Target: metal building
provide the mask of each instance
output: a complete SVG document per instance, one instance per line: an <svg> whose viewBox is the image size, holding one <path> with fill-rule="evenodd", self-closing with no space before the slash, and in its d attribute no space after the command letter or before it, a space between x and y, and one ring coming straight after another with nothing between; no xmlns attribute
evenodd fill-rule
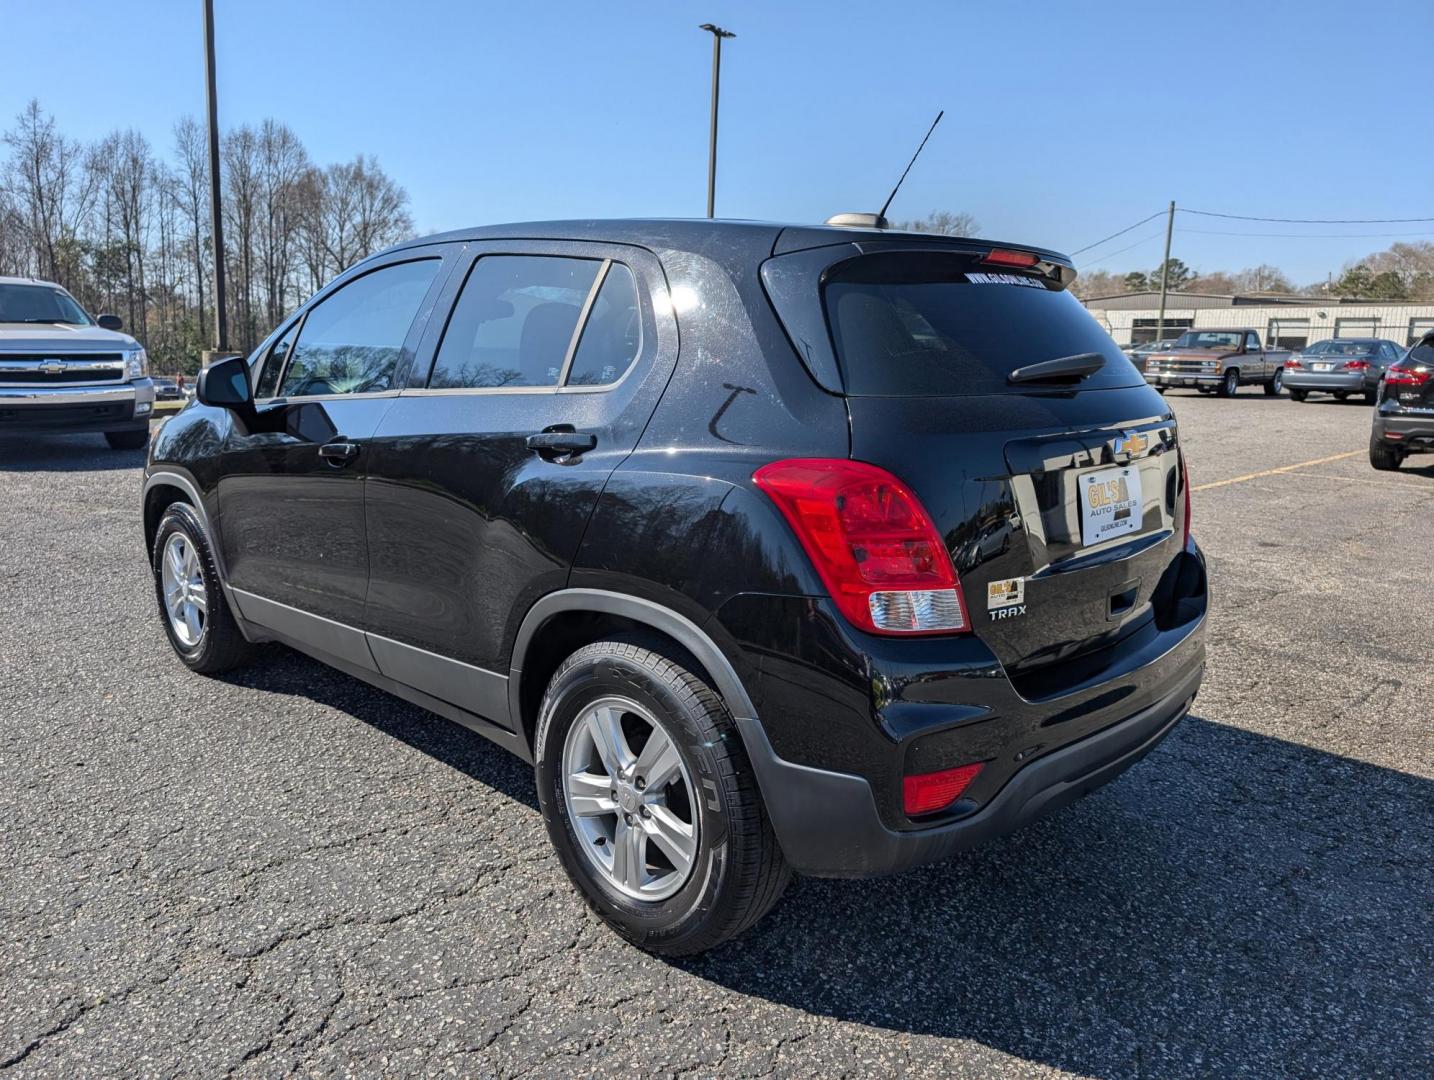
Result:
<svg viewBox="0 0 1434 1080"><path fill-rule="evenodd" d="M1434 328L1434 302L1383 302L1301 296L1180 293L1168 293L1164 323L1167 339L1189 328L1247 327L1262 332L1268 345L1296 349L1320 340L1338 337L1383 337L1407 346ZM1159 292L1144 291L1084 299L1084 304L1122 347L1155 340L1159 313Z"/></svg>

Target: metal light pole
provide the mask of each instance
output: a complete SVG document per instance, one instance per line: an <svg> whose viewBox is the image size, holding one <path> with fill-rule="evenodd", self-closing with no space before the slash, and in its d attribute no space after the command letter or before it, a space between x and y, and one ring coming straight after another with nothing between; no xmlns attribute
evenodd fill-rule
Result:
<svg viewBox="0 0 1434 1080"><path fill-rule="evenodd" d="M215 351L220 354L228 350L224 248L222 218L219 129L218 131L213 0L204 0L205 38L207 77L208 142L210 183L211 218L214 254Z"/></svg>
<svg viewBox="0 0 1434 1080"><path fill-rule="evenodd" d="M735 38L735 34L708 22L698 28L713 34L713 49L708 179L706 216L710 219L714 217L719 94L720 84L721 45L724 38Z"/></svg>

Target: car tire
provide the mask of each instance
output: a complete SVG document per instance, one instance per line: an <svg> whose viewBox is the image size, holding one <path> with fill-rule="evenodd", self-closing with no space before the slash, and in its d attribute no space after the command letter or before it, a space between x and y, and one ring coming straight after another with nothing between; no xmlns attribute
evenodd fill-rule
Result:
<svg viewBox="0 0 1434 1080"><path fill-rule="evenodd" d="M1403 461L1403 454L1376 438L1371 438L1369 449L1369 460L1374 469L1381 471L1391 471L1399 469Z"/></svg>
<svg viewBox="0 0 1434 1080"><path fill-rule="evenodd" d="M248 658L251 648L235 621L221 587L210 541L195 509L186 502L174 502L165 510L155 534L151 564L160 616L169 641L179 659L194 672L214 674L235 668ZM178 600L174 594L175 579L184 578L187 586ZM198 582L203 606L184 604L195 597L194 582ZM196 616L190 620L190 606L196 607ZM175 559L168 571L164 562Z"/></svg>
<svg viewBox="0 0 1434 1080"><path fill-rule="evenodd" d="M778 901L792 878L766 815L753 771L731 717L695 662L667 642L636 636L593 643L570 655L554 673L541 703L534 744L538 796L548 833L567 874L595 912L628 941L654 954L673 957L700 953L743 933ZM660 788L643 787L643 758L657 737L666 738L677 759L664 758L671 776ZM600 742L598 732L613 732L619 733ZM667 853L688 844L680 858ZM624 842L636 837L635 849Z"/></svg>
<svg viewBox="0 0 1434 1080"><path fill-rule="evenodd" d="M1167 387L1161 386L1155 386L1157 393L1163 396L1167 393Z"/></svg>
<svg viewBox="0 0 1434 1080"><path fill-rule="evenodd" d="M1219 385L1217 393L1221 397L1229 398L1237 395L1239 384L1239 374L1237 369L1231 369L1226 372Z"/></svg>
<svg viewBox="0 0 1434 1080"><path fill-rule="evenodd" d="M1302 403L1307 400L1308 392L1307 390L1293 388L1288 391L1288 395L1292 401Z"/></svg>
<svg viewBox="0 0 1434 1080"><path fill-rule="evenodd" d="M1278 369L1270 381L1264 384L1264 391L1267 396L1275 397L1280 396L1283 389L1283 369Z"/></svg>
<svg viewBox="0 0 1434 1080"><path fill-rule="evenodd" d="M104 437L111 448L118 450L136 450L144 448L147 444L149 439L149 431L147 427L145 429L125 431L105 432Z"/></svg>
<svg viewBox="0 0 1434 1080"><path fill-rule="evenodd" d="M1337 390L1332 392L1334 398L1340 402L1344 402L1348 399L1349 395L1348 391Z"/></svg>
<svg viewBox="0 0 1434 1080"><path fill-rule="evenodd" d="M1364 402L1368 405L1375 405L1378 401L1378 390L1365 390L1363 393Z"/></svg>

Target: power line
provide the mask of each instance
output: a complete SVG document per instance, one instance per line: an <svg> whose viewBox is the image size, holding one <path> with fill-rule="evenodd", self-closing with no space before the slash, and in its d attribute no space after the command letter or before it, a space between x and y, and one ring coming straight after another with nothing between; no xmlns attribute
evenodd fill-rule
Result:
<svg viewBox="0 0 1434 1080"><path fill-rule="evenodd" d="M1192 234L1243 237L1264 237L1310 239L1380 238L1434 235L1434 232L1423 231L1419 232L1394 232L1351 234L1344 233L1336 234L1312 234L1269 232L1248 232L1192 229L1186 228L1180 231L1185 234Z"/></svg>
<svg viewBox="0 0 1434 1080"><path fill-rule="evenodd" d="M1421 223L1434 222L1434 217L1422 217L1387 219L1301 219L1251 216L1205 211L1180 207L1179 212L1204 216L1238 220L1277 223L1316 224L1384 224Z"/></svg>
<svg viewBox="0 0 1434 1080"><path fill-rule="evenodd" d="M1085 262L1084 266L1089 267L1129 251L1153 239L1159 239L1163 234L1163 229L1155 232L1127 246L1108 253L1096 259Z"/></svg>
<svg viewBox="0 0 1434 1080"><path fill-rule="evenodd" d="M1071 257L1085 251L1102 245L1107 242L1133 230L1167 212L1163 210L1155 213L1109 236L1068 253Z"/></svg>

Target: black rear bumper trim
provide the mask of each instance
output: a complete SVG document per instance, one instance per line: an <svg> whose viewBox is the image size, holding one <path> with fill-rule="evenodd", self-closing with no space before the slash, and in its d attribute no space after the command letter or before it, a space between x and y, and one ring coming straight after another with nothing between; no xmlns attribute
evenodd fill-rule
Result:
<svg viewBox="0 0 1434 1080"><path fill-rule="evenodd" d="M753 731L747 731L748 750L757 771L770 817L788 862L799 872L813 876L862 877L888 874L938 860L1010 831L1107 783L1148 754L1189 710L1203 673L1203 663L1188 674L1168 695L1140 712L1021 768L985 807L969 817L929 829L898 833L881 822L869 783L862 777L794 764L778 758L762 735L763 746L752 746Z"/></svg>

